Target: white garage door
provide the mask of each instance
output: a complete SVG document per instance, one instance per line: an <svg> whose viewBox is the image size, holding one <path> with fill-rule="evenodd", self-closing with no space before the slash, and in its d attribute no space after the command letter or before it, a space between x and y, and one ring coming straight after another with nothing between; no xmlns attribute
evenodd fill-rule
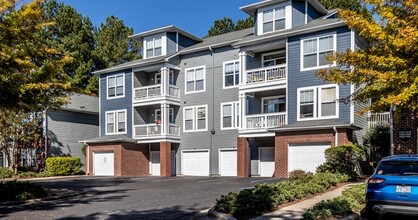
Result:
<svg viewBox="0 0 418 220"><path fill-rule="evenodd" d="M160 170L161 172L160 166L161 168L160 161L160 151L151 151L151 159L150 174L154 176L160 176ZM176 165L175 156L175 151L172 151L171 154L171 175L176 175L176 170L175 163Z"/></svg>
<svg viewBox="0 0 418 220"><path fill-rule="evenodd" d="M94 152L93 163L94 175L103 176L114 176L114 154L113 152L109 152L103 153L102 152L98 153Z"/></svg>
<svg viewBox="0 0 418 220"><path fill-rule="evenodd" d="M315 172L317 166L325 162L325 150L331 146L326 144L320 145L311 144L309 145L289 145L288 152L288 171L290 172L294 170L303 170L307 172Z"/></svg>
<svg viewBox="0 0 418 220"><path fill-rule="evenodd" d="M261 147L263 148L259 148L259 153L260 161L259 166L260 176L265 177L272 177L274 174L275 167L274 158L274 147Z"/></svg>
<svg viewBox="0 0 418 220"><path fill-rule="evenodd" d="M209 176L209 152L207 151L183 151L182 157L182 161L183 175L198 176Z"/></svg>
<svg viewBox="0 0 418 220"><path fill-rule="evenodd" d="M219 158L220 162L219 161L220 167L220 175L223 176L237 176L237 150L233 149L235 150L220 150Z"/></svg>

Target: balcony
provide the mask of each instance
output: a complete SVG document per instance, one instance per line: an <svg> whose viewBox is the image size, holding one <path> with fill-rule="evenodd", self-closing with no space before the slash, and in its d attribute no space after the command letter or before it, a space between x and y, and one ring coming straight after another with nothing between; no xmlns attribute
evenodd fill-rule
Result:
<svg viewBox="0 0 418 220"><path fill-rule="evenodd" d="M168 91L167 95L164 95L164 92L162 87L161 84L156 84L158 85L147 86L136 88L134 90L134 103L145 103L151 101L156 101L167 98L174 100L179 102L180 98L180 90L177 86L169 85Z"/></svg>
<svg viewBox="0 0 418 220"><path fill-rule="evenodd" d="M378 126L390 126L390 113L388 112L385 112L381 113L370 113L368 117L368 124L369 128L372 128Z"/></svg>
<svg viewBox="0 0 418 220"><path fill-rule="evenodd" d="M268 113L264 114L250 115L246 116L246 126L245 130L266 130L270 128L282 126L286 124L286 113Z"/></svg>
<svg viewBox="0 0 418 220"><path fill-rule="evenodd" d="M153 123L154 124L135 125L134 128L134 137L139 139L143 138L158 137L163 136L161 126L161 124L157 124ZM180 137L180 131L179 126L174 124L170 124L168 130L169 130L167 135Z"/></svg>
<svg viewBox="0 0 418 220"><path fill-rule="evenodd" d="M275 65L277 66L272 66L254 69L253 69L246 71L244 78L245 80L245 84L240 88L248 88L259 87L284 84L286 83L286 65Z"/></svg>

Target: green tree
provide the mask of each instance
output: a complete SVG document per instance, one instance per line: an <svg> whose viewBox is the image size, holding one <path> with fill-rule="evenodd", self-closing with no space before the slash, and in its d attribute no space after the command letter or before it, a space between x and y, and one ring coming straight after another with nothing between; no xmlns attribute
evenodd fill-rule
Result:
<svg viewBox="0 0 418 220"><path fill-rule="evenodd" d="M254 26L254 18L251 16L250 16L245 19L239 19L236 23L234 29L236 31L245 29L250 28Z"/></svg>
<svg viewBox="0 0 418 220"><path fill-rule="evenodd" d="M57 49L44 38L44 33L47 29L52 27L53 24L44 21L41 8L41 0L35 0L28 3L22 3L21 7L17 7L17 1L13 0L0 0L0 103L0 107L34 109L40 109L54 104L60 105L62 98L71 88L68 77L63 70L63 66L71 61L71 57Z"/></svg>
<svg viewBox="0 0 418 220"><path fill-rule="evenodd" d="M214 25L208 30L208 34L204 37L209 37L223 34L228 33L234 31L235 27L235 25L231 18L224 17L224 18L217 20L215 20Z"/></svg>
<svg viewBox="0 0 418 220"><path fill-rule="evenodd" d="M348 10L342 10L339 15L346 21L348 26L356 31L363 39L369 43L369 47L360 49L353 51L349 50L335 54L328 59L337 63L335 68L320 70L317 74L321 79L336 83L348 84L351 83L356 85L357 90L352 97L356 100L363 101L373 100L371 107L366 109L379 110L383 110L394 103L402 109L417 110L418 104L418 40L418 23L416 22L418 18L418 6L415 0L406 0L402 1L390 0L381 1L373 0L365 0L365 4L370 4L374 19L370 19L363 14L356 11ZM354 68L341 68L341 67L351 66Z"/></svg>
<svg viewBox="0 0 418 220"><path fill-rule="evenodd" d="M362 5L360 0L319 0L319 1L327 10L336 9L346 9L355 11L360 12L365 10L367 8L363 5Z"/></svg>

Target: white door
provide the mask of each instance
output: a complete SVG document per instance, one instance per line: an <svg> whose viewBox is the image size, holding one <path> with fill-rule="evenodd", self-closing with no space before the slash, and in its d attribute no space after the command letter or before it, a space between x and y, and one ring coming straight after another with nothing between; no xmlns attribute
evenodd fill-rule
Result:
<svg viewBox="0 0 418 220"><path fill-rule="evenodd" d="M307 172L315 172L317 166L325 162L325 150L331 146L329 145L320 145L310 144L308 145L289 145L288 150L288 171L290 172L294 170L303 170Z"/></svg>
<svg viewBox="0 0 418 220"><path fill-rule="evenodd" d="M114 153L112 152L108 152L104 153L100 152L94 152L93 155L93 165L94 175L99 176L114 176Z"/></svg>
<svg viewBox="0 0 418 220"><path fill-rule="evenodd" d="M259 155L260 161L259 166L260 176L265 177L272 177L274 174L275 167L274 156L274 147L261 147L263 148L259 148Z"/></svg>
<svg viewBox="0 0 418 220"><path fill-rule="evenodd" d="M151 151L151 175L156 176L160 176L160 152L158 151Z"/></svg>
<svg viewBox="0 0 418 220"><path fill-rule="evenodd" d="M198 176L209 176L209 152L205 150L201 151L183 151L182 156L182 161L183 175Z"/></svg>
<svg viewBox="0 0 418 220"><path fill-rule="evenodd" d="M220 150L219 159L220 160L219 165L220 175L223 176L237 176L237 150Z"/></svg>

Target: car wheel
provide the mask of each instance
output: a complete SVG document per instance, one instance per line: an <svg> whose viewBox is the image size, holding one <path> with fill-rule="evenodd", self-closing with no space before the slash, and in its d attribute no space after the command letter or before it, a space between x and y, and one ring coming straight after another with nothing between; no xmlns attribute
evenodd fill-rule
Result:
<svg viewBox="0 0 418 220"><path fill-rule="evenodd" d="M375 220L379 219L380 215L380 214L376 212L371 209L366 209L365 213L365 217L369 220Z"/></svg>

